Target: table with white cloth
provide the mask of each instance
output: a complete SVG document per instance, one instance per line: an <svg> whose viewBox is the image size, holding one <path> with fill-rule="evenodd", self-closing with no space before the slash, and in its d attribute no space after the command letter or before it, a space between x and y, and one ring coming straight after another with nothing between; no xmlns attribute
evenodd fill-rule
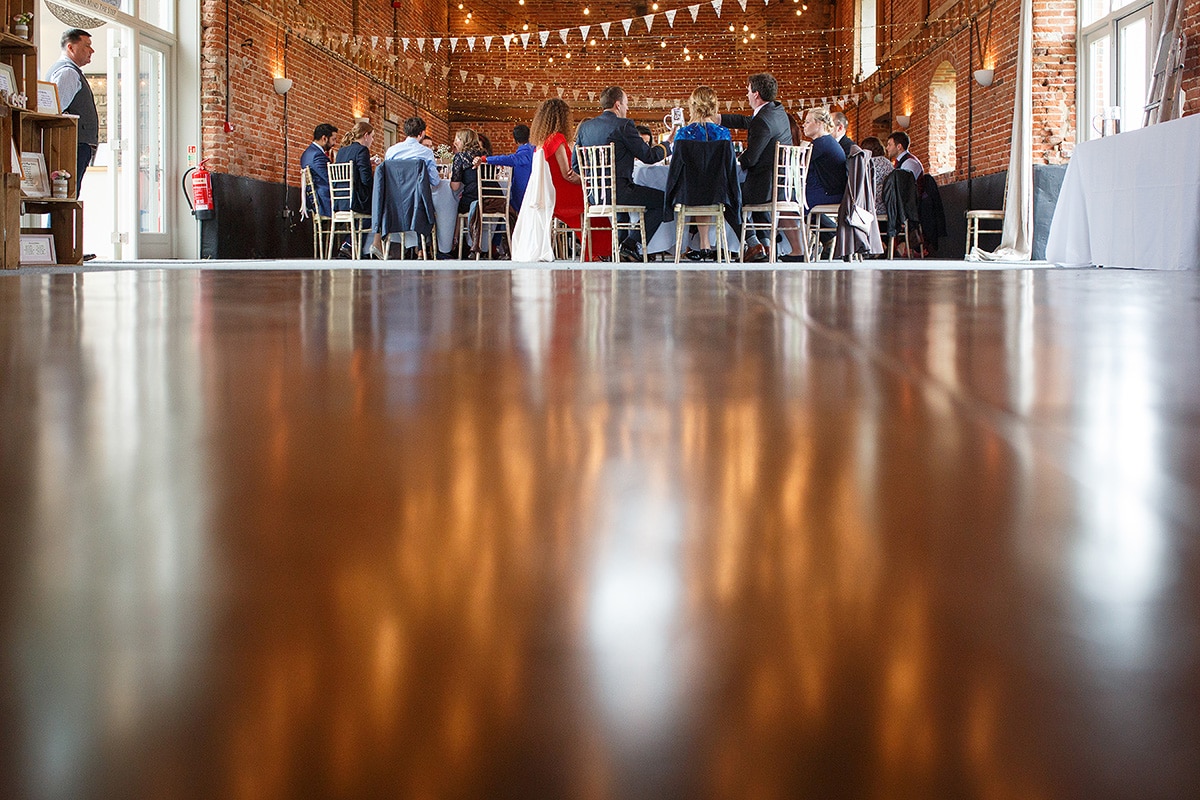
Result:
<svg viewBox="0 0 1200 800"><path fill-rule="evenodd" d="M1066 266L1087 265L1157 269L1200 269L1200 159L1193 154L1200 137L1200 115L1196 115L1078 144L1066 172L1052 220L1046 250L1046 260Z"/></svg>
<svg viewBox="0 0 1200 800"><path fill-rule="evenodd" d="M669 173L669 165L662 163L647 164L635 159L632 179L635 184L665 192ZM656 232L647 232L650 237L647 253L665 252L673 255L675 248L675 224L673 220L663 221ZM726 222L726 234L730 250L735 256L740 250L740 232ZM790 253L790 246L785 236L777 251L782 255ZM739 182L744 182L746 173L739 164L737 171ZM686 242L687 246L699 246L694 242ZM716 237L712 237L714 248Z"/></svg>

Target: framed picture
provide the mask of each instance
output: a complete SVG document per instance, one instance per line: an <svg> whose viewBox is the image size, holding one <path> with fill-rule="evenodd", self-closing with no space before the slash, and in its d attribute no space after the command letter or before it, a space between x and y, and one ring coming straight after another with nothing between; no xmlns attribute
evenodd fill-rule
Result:
<svg viewBox="0 0 1200 800"><path fill-rule="evenodd" d="M21 167L20 155L17 149L15 141L10 141L11 151L11 173L21 175L23 180L24 175L22 165Z"/></svg>
<svg viewBox="0 0 1200 800"><path fill-rule="evenodd" d="M8 64L0 63L0 90L7 94L20 93L20 88L17 83L16 75L12 67Z"/></svg>
<svg viewBox="0 0 1200 800"><path fill-rule="evenodd" d="M34 198L49 197L50 193L49 178L43 154L39 152L22 152L20 158L20 164L22 172L21 191L25 196Z"/></svg>
<svg viewBox="0 0 1200 800"><path fill-rule="evenodd" d="M20 263L24 265L53 265L57 263L54 239L51 233L20 234Z"/></svg>
<svg viewBox="0 0 1200 800"><path fill-rule="evenodd" d="M39 80L37 84L37 111L42 113L59 115L61 111L57 89L57 85L52 82Z"/></svg>

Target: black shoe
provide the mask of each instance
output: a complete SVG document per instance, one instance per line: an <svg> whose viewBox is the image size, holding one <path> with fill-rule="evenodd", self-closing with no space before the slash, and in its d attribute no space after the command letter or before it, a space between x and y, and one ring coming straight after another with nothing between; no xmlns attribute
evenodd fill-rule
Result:
<svg viewBox="0 0 1200 800"><path fill-rule="evenodd" d="M801 263L805 261L804 255L795 255L789 254L778 257L781 262L792 263Z"/></svg>
<svg viewBox="0 0 1200 800"><path fill-rule="evenodd" d="M352 257L352 251L351 247L348 243L342 245L335 256L336 259L350 260Z"/></svg>
<svg viewBox="0 0 1200 800"><path fill-rule="evenodd" d="M630 246L622 244L619 249L619 255L622 262L628 263L641 262L642 258L638 252L636 245Z"/></svg>
<svg viewBox="0 0 1200 800"><path fill-rule="evenodd" d="M765 247L760 244L755 244L745 249L742 258L743 263L760 263L768 261L769 257Z"/></svg>
<svg viewBox="0 0 1200 800"><path fill-rule="evenodd" d="M93 253L89 254L84 254L81 259L85 262L95 260L97 257L97 255Z"/></svg>
<svg viewBox="0 0 1200 800"><path fill-rule="evenodd" d="M451 260L454 256L453 251L449 251L443 252L439 251L437 255L437 260Z"/></svg>

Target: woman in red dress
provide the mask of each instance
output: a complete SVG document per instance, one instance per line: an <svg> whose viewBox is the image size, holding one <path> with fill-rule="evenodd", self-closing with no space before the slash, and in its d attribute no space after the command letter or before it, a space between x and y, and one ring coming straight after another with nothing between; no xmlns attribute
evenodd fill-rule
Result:
<svg viewBox="0 0 1200 800"><path fill-rule="evenodd" d="M567 103L556 97L544 101L538 108L531 125L530 141L541 149L548 165L555 190L555 205L553 216L572 229L582 230L583 196L581 178L571 167L571 155L566 136L572 127L571 111ZM597 233L593 235L593 257L611 257L611 236Z"/></svg>

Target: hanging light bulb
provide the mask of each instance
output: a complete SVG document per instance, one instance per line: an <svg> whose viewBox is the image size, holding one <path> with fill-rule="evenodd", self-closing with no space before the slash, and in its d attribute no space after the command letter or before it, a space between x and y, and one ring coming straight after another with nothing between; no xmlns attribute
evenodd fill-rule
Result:
<svg viewBox="0 0 1200 800"><path fill-rule="evenodd" d="M751 33L749 38L752 40L756 39L756 35L755 33Z"/></svg>
<svg viewBox="0 0 1200 800"><path fill-rule="evenodd" d="M464 7L463 3L459 3L457 7L458 7L459 10L462 10Z"/></svg>
<svg viewBox="0 0 1200 800"><path fill-rule="evenodd" d="M659 7L659 3L655 2L653 3L652 4L652 10L654 11L658 11Z"/></svg>
<svg viewBox="0 0 1200 800"><path fill-rule="evenodd" d="M704 56L703 54L699 54L698 57L699 60L704 60Z"/></svg>
<svg viewBox="0 0 1200 800"><path fill-rule="evenodd" d="M528 23L527 22L523 24L522 30L527 31L529 27Z"/></svg>
<svg viewBox="0 0 1200 800"><path fill-rule="evenodd" d="M583 10L583 13L585 16L590 15L590 8L586 6Z"/></svg>
<svg viewBox="0 0 1200 800"><path fill-rule="evenodd" d="M627 56L623 58L623 62L626 66L630 65L630 62L628 57Z"/></svg>
<svg viewBox="0 0 1200 800"><path fill-rule="evenodd" d="M746 24L744 24L742 28L743 32L745 32L749 30L748 25Z"/></svg>
<svg viewBox="0 0 1200 800"><path fill-rule="evenodd" d="M568 51L565 55L565 57L566 59L570 59L572 56L571 52Z"/></svg>
<svg viewBox="0 0 1200 800"><path fill-rule="evenodd" d="M690 52L688 47L685 46L683 49L683 52L685 55L689 53Z"/></svg>
<svg viewBox="0 0 1200 800"><path fill-rule="evenodd" d="M801 16L802 15L802 11L798 9L795 12L796 17L797 16Z"/></svg>
<svg viewBox="0 0 1200 800"><path fill-rule="evenodd" d="M735 30L735 27L733 23L732 22L729 26L729 31L732 32Z"/></svg>
<svg viewBox="0 0 1200 800"><path fill-rule="evenodd" d="M666 48L666 44L665 40L661 40L660 43L660 48Z"/></svg>
<svg viewBox="0 0 1200 800"><path fill-rule="evenodd" d="M590 40L589 45L590 46L594 46L596 45L596 41L594 38Z"/></svg>
<svg viewBox="0 0 1200 800"><path fill-rule="evenodd" d="M743 37L743 42L744 44L748 44L749 39L745 37Z"/></svg>
<svg viewBox="0 0 1200 800"><path fill-rule="evenodd" d="M691 56L689 55L685 55L685 61L689 61L691 60Z"/></svg>

